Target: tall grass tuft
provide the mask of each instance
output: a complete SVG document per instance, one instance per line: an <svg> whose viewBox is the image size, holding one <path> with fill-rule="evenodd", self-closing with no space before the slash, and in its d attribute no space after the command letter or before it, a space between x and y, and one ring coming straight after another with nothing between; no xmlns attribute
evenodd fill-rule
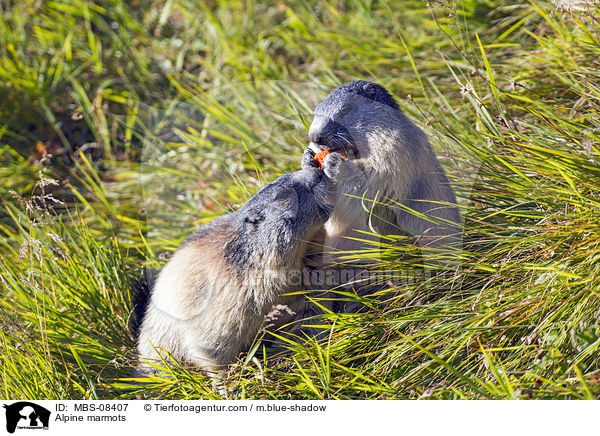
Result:
<svg viewBox="0 0 600 436"><path fill-rule="evenodd" d="M190 1L62 0L42 3L30 0L0 6L0 175L4 182L0 188L0 396L4 398L190 398L434 399L598 398L600 394L600 261L600 150L599 5L592 2L463 2L429 4L421 2L216 2L201 5ZM277 354L259 336L251 349L217 381L167 358L161 365L173 376L134 383L135 339L130 332L133 284L145 267L160 268L171 251L196 227L244 202L267 182L298 167L313 107L335 86L356 77L380 82L397 96L404 111L426 131L457 192L464 221L462 244L451 269L423 270L421 258L437 254L426 250L418 255L388 236L375 269L389 287L361 302L371 309L358 314L326 314L318 322L324 333L319 340L279 336L289 351ZM375 253L351 253L358 260L372 257ZM339 298L358 299L350 290Z"/></svg>

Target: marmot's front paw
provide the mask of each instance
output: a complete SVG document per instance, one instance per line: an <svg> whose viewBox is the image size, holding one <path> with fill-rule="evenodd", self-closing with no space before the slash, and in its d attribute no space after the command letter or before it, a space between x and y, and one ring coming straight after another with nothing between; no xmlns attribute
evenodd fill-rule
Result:
<svg viewBox="0 0 600 436"><path fill-rule="evenodd" d="M304 151L301 163L301 169L320 168L319 164L314 158L316 153L313 150L309 145Z"/></svg>
<svg viewBox="0 0 600 436"><path fill-rule="evenodd" d="M322 168L325 173L331 180L335 180L340 171L342 165L345 161L338 153L332 152L323 158L323 163Z"/></svg>

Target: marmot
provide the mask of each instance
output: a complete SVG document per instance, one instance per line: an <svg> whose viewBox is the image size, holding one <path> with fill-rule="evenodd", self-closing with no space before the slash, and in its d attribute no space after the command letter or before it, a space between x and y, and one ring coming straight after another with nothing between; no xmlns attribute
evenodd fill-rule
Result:
<svg viewBox="0 0 600 436"><path fill-rule="evenodd" d="M380 234L398 234L405 233L415 236L420 246L439 245L436 241L443 237L447 243L455 236L460 234L460 218L453 190L423 131L407 118L392 95L379 84L360 80L344 84L333 91L314 109L314 118L309 130L309 147L305 150L302 161L302 169L318 166L314 160L315 151L326 150L338 153L345 158L344 162L336 167L335 181L340 194L335 201L333 213L325 225L327 236L326 249L347 251L365 247L363 243L349 238L370 239L375 238L357 231L371 232L376 229ZM389 207L373 207L373 213L369 210L375 204L355 197L362 197L391 205ZM408 207L423 216L417 216L403 207Z"/></svg>
<svg viewBox="0 0 600 436"><path fill-rule="evenodd" d="M251 344L267 314L278 304L291 304L298 311L298 297L281 297L285 293L300 290L300 273L310 240L320 230L332 211L331 196L333 185L328 175L335 170L335 153L323 163L323 169L309 169L283 175L256 194L237 211L217 218L195 232L183 242L160 272L150 298L139 332L138 347L140 362L138 373L155 372L145 361L158 359L156 350L169 352L178 360L190 363L200 368L211 370L233 362L238 354Z"/></svg>

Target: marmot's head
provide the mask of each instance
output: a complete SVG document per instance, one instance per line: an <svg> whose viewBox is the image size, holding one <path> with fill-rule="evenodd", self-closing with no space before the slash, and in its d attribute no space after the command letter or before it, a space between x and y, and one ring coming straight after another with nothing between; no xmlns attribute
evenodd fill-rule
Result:
<svg viewBox="0 0 600 436"><path fill-rule="evenodd" d="M291 265L302 257L307 243L328 218L333 208L328 199L328 193L332 188L332 183L321 169L309 169L285 174L269 184L248 201L236 212L230 215L229 225L234 236L225 246L225 258L230 265L246 270L253 267L265 268Z"/></svg>
<svg viewBox="0 0 600 436"><path fill-rule="evenodd" d="M347 158L365 157L369 154L370 148L368 139L384 130L388 130L390 125L397 123L397 117L401 112L398 104L392 95L380 85L370 82L359 80L344 84L333 91L315 108L313 121L309 131L309 140L320 148L336 152Z"/></svg>

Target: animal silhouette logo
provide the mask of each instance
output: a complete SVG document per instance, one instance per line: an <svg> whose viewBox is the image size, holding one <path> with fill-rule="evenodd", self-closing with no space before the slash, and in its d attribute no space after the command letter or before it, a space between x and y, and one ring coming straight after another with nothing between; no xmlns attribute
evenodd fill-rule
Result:
<svg viewBox="0 0 600 436"><path fill-rule="evenodd" d="M43 407L31 402L22 401L7 405L2 405L6 410L6 428L9 433L14 433L17 427L20 429L48 429L49 421L51 412Z"/></svg>

